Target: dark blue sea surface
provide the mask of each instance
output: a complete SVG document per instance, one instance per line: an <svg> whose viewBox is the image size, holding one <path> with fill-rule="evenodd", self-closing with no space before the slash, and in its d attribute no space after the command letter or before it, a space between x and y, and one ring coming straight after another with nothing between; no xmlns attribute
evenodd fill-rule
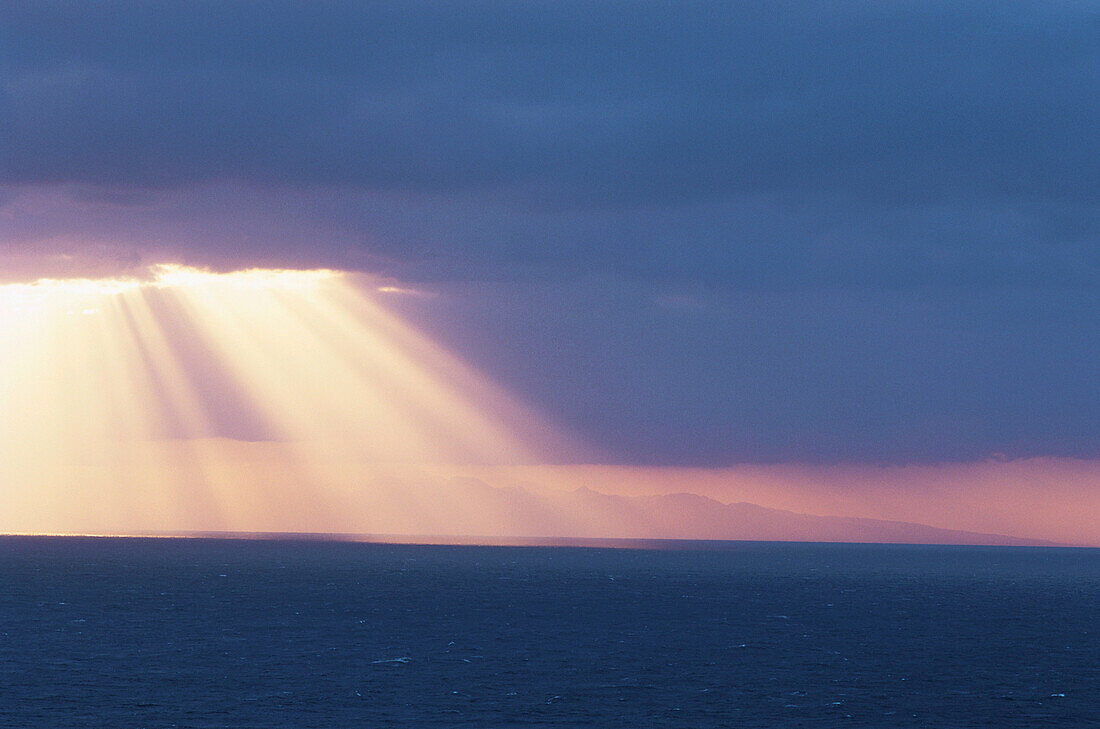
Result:
<svg viewBox="0 0 1100 729"><path fill-rule="evenodd" d="M299 541L39 538L0 538L0 727L692 727L1100 727L1100 550L745 543L703 544L676 550L533 547L420 546Z"/></svg>

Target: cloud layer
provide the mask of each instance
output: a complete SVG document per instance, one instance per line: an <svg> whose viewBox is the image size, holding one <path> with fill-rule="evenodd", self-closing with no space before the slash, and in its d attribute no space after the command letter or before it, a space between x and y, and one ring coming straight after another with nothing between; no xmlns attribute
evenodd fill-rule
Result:
<svg viewBox="0 0 1100 729"><path fill-rule="evenodd" d="M902 4L734 3L473 3L444 8L437 3L204 3L15 3L6 3L0 31L0 178L7 186L80 184L121 201L138 201L135 191L229 181L270 188L337 187L362 194L343 207L351 245L422 263L434 275L467 277L486 266L549 269L581 265L650 276L704 277L741 286L781 282L954 283L1081 277L1080 256L1095 264L1100 178L1097 11L1086 4ZM442 232L392 220L389 245L370 238L384 195L390 208L412 202L447 221ZM337 256L332 240L301 241L319 261Z"/></svg>
<svg viewBox="0 0 1100 729"><path fill-rule="evenodd" d="M223 269L260 265L359 269L448 293L407 313L504 380L628 459L925 459L982 457L990 453L1100 456L1100 394L1087 365L1100 350L1100 12L1089 3L694 3L571 2L71 3L26 1L0 7L0 280L120 273L165 259ZM559 344L566 339L577 358L627 373L619 379L575 368ZM594 396L580 405L560 371ZM523 303L534 283L538 306Z"/></svg>

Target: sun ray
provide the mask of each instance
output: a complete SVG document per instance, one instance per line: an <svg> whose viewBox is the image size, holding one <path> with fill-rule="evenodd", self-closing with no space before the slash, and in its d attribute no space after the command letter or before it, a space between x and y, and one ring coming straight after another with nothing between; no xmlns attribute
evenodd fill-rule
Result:
<svg viewBox="0 0 1100 729"><path fill-rule="evenodd" d="M347 531L444 531L455 509L472 513L477 505L456 503L440 485L463 464L500 465L534 463L546 457L536 445L567 442L541 419L370 299L370 287L339 271L254 270L223 273L168 265L151 267L145 276L124 280L48 280L0 287L0 466L3 531L122 532L168 530Z"/></svg>

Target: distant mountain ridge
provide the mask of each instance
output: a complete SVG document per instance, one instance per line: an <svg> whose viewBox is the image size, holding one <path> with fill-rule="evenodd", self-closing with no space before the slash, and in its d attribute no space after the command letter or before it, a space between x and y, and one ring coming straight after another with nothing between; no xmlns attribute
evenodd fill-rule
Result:
<svg viewBox="0 0 1100 729"><path fill-rule="evenodd" d="M610 495L583 486L569 491L521 485L496 486L474 477L455 477L444 480L397 479L368 482L349 492L339 512L325 512L312 522L306 518L289 530L281 523L246 523L230 529L155 530L131 532L119 528L106 533L115 535L240 537L255 538L317 538L426 543L585 543L629 541L660 542L668 540L822 542L1030 546L1074 546L1049 541L1002 534L946 529L919 523L855 517L811 515L744 502L726 504L709 497L687 492L637 496ZM94 536L100 532L93 528L70 528L56 533Z"/></svg>
<svg viewBox="0 0 1100 729"><path fill-rule="evenodd" d="M853 517L808 515L744 502L725 504L708 497L690 493L643 496L609 495L583 487L570 491L534 493L521 487L495 487L473 478L452 479L449 497L454 499L454 509L447 509L455 518L448 530L450 534L497 535L516 537L601 539L675 539L910 543L980 545L1056 546L1053 542L1004 535L945 529L917 523ZM478 511L471 512L469 504L478 504Z"/></svg>

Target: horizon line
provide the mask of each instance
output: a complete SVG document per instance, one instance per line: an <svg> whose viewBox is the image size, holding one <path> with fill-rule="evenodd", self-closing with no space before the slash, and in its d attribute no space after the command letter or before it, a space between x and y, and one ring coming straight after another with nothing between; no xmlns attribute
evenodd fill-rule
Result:
<svg viewBox="0 0 1100 729"><path fill-rule="evenodd" d="M188 531L184 530L116 533L14 532L0 532L0 539L32 538L83 539L156 539L244 541L323 542L413 546L502 547L565 547L570 548L703 551L718 551L737 545L826 545L1032 549L1077 549L1100 550L1100 545L1073 544L1039 540L1032 544L967 544L952 542L821 541L809 540L756 540L740 539L589 537L448 535L351 533L339 532Z"/></svg>

